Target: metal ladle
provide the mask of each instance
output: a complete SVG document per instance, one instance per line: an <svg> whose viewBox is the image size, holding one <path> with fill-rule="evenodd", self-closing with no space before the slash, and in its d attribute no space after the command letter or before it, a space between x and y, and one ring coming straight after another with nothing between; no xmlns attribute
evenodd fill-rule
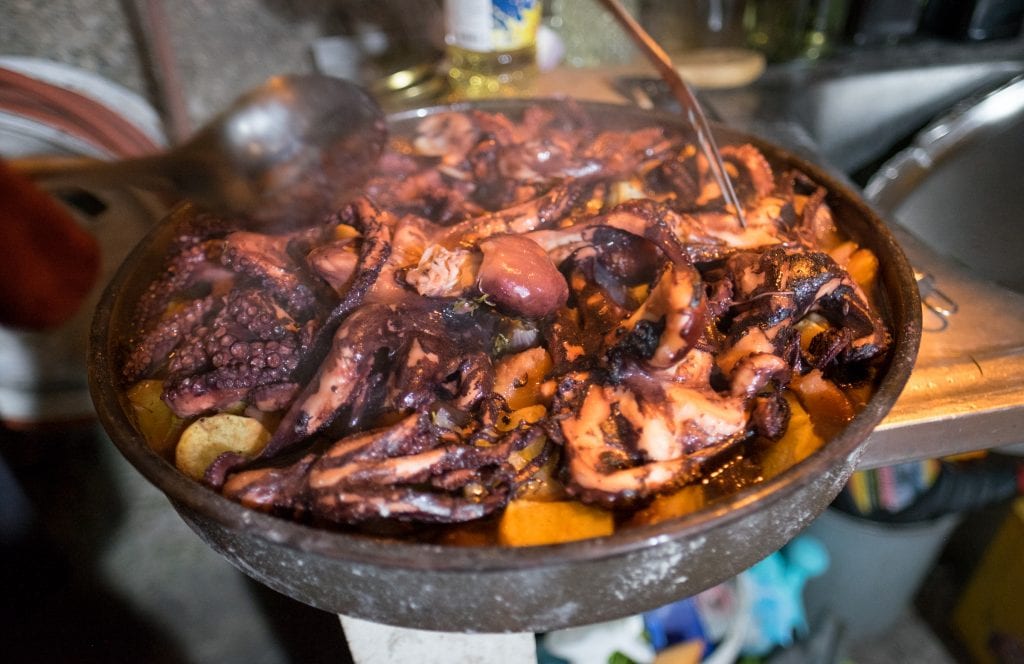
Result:
<svg viewBox="0 0 1024 664"><path fill-rule="evenodd" d="M372 97L360 87L342 79L320 75L289 75L273 77L261 86L246 93L184 143L161 154L114 162L75 158L17 159L12 166L50 189L65 186L92 187L131 186L175 192L216 213L244 216L258 223L280 226L308 224L336 208L357 187L363 184L387 141L386 118Z"/></svg>
<svg viewBox="0 0 1024 664"><path fill-rule="evenodd" d="M726 204L733 209L740 227L746 227L743 208L738 199L705 115L697 99L667 54L642 26L627 12L618 0L599 0L614 17L658 71L680 105L689 123L694 130L698 144L709 163L709 167L721 191Z"/></svg>

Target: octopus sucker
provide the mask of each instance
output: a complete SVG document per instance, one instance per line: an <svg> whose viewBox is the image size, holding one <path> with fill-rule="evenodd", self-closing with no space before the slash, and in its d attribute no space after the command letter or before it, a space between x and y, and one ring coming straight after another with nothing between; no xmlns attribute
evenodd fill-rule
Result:
<svg viewBox="0 0 1024 664"><path fill-rule="evenodd" d="M893 342L867 280L845 268L858 245L841 237L829 206L829 192L802 172L780 170L753 144L723 145L722 155L743 206L745 223L728 207L691 137L660 125L625 129L603 126L572 102L560 108L529 107L520 118L475 109L424 117L411 137L395 137L361 194L311 228L268 231L187 211L161 276L142 291L121 356L126 389L143 380L159 382L165 404L185 422L226 411L270 426L269 443L249 455L225 452L206 468L205 485L252 509L332 529L455 523L484 519L524 496L579 501L621 513L618 522L652 501L707 478L720 463L785 437L795 393L814 387L840 400L874 378Z"/></svg>

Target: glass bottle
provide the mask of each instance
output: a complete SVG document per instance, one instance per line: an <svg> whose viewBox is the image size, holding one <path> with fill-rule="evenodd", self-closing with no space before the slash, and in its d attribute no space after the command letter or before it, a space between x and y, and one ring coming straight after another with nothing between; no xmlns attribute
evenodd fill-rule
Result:
<svg viewBox="0 0 1024 664"><path fill-rule="evenodd" d="M748 0L744 19L749 46L763 52L769 61L778 62L799 58L816 59L828 55L837 40L843 34L848 11L848 0Z"/></svg>
<svg viewBox="0 0 1024 664"><path fill-rule="evenodd" d="M527 95L537 74L536 53L536 37L542 14L542 0L445 0L446 48L449 61L448 77L454 97L470 99Z"/></svg>

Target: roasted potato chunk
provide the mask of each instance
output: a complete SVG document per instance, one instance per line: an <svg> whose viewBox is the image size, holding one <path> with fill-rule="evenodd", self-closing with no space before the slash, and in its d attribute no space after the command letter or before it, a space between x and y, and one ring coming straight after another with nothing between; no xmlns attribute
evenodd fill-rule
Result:
<svg viewBox="0 0 1024 664"><path fill-rule="evenodd" d="M184 421L173 413L161 397L163 390L163 380L148 379L134 384L126 393L131 404L137 427L149 445L157 454L164 455L170 453L184 425Z"/></svg>
<svg viewBox="0 0 1024 664"><path fill-rule="evenodd" d="M874 290L879 264L878 260L874 253L867 249L861 248L856 251L850 256L850 260L846 267L850 275L866 293L870 293Z"/></svg>
<svg viewBox="0 0 1024 664"><path fill-rule="evenodd" d="M699 484L684 487L678 491L668 494L658 496L652 500L650 504L641 509L632 516L629 523L633 525L639 525L650 524L686 515L696 511L705 505L707 501L703 486Z"/></svg>
<svg viewBox="0 0 1024 664"><path fill-rule="evenodd" d="M505 357L496 364L493 390L505 398L510 408L516 410L540 403L543 399L540 387L542 381L552 367L552 359L544 348L536 347Z"/></svg>
<svg viewBox="0 0 1024 664"><path fill-rule="evenodd" d="M213 416L201 418L187 427L182 434L175 452L175 463L182 472L196 480L201 480L210 464L224 452L236 452L250 457L260 453L272 434L258 421L248 417L226 413L222 413Z"/></svg>
<svg viewBox="0 0 1024 664"><path fill-rule="evenodd" d="M608 511L574 502L544 502L525 500L513 500L507 506L499 524L498 532L499 542L507 546L533 546L558 543L609 535L614 531L613 515Z"/></svg>
<svg viewBox="0 0 1024 664"><path fill-rule="evenodd" d="M836 435L855 415L853 405L840 388L831 381L824 378L820 370L814 369L805 375L795 377L790 385L809 416L814 427L823 437L830 438Z"/></svg>
<svg viewBox="0 0 1024 664"><path fill-rule="evenodd" d="M762 458L762 473L765 479L773 477L806 458L824 444L824 439L814 428L810 415L797 398L787 393L786 397L791 411L789 425L783 437L766 450Z"/></svg>
<svg viewBox="0 0 1024 664"><path fill-rule="evenodd" d="M537 404L517 409L509 414L508 418L499 423L498 429L502 431L510 431L514 429L524 422L530 424L534 423L542 419L546 414L547 410L545 406Z"/></svg>

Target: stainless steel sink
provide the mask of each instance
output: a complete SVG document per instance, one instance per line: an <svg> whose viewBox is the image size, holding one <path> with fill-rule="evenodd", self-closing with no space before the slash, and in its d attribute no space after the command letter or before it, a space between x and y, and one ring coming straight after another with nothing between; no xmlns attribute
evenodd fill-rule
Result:
<svg viewBox="0 0 1024 664"><path fill-rule="evenodd" d="M844 173L853 173L885 157L933 119L967 96L994 88L1024 72L1024 49L1015 44L999 43L972 48L948 43L926 43L914 46L877 49L857 49L828 60L813 63L799 62L771 66L757 82L744 88L729 90L705 90L700 93L715 114L730 124L752 120L785 120L798 123L807 133L822 158Z"/></svg>
<svg viewBox="0 0 1024 664"><path fill-rule="evenodd" d="M1018 292L1024 292L1024 233L1021 228L1024 218L1024 189L1021 185L1021 156L1024 152L1024 76L981 98L963 102L919 134L912 144L884 164L866 186L865 194L893 219L910 230L940 254L958 261L975 273Z"/></svg>
<svg viewBox="0 0 1024 664"><path fill-rule="evenodd" d="M788 115L803 125L824 157L833 165L847 173L853 172L886 155L887 151L957 102L977 91L997 85L1024 71L1024 61L1005 61L904 67L871 71L836 72L816 70L803 81L794 81L798 86L788 103Z"/></svg>
<svg viewBox="0 0 1024 664"><path fill-rule="evenodd" d="M1024 441L1024 237L1024 192L1019 168L1024 147L1024 78L1019 78L980 98L965 100L923 130L909 146L890 159L867 184L865 194L898 226L901 242L914 264L933 273L927 285L938 283L948 301L936 301L936 294L922 290L924 302L932 301L918 360L904 393L888 417L874 433L865 458L876 465L890 458L937 456L942 453L1017 444ZM939 309L947 309L952 315L938 316Z"/></svg>

